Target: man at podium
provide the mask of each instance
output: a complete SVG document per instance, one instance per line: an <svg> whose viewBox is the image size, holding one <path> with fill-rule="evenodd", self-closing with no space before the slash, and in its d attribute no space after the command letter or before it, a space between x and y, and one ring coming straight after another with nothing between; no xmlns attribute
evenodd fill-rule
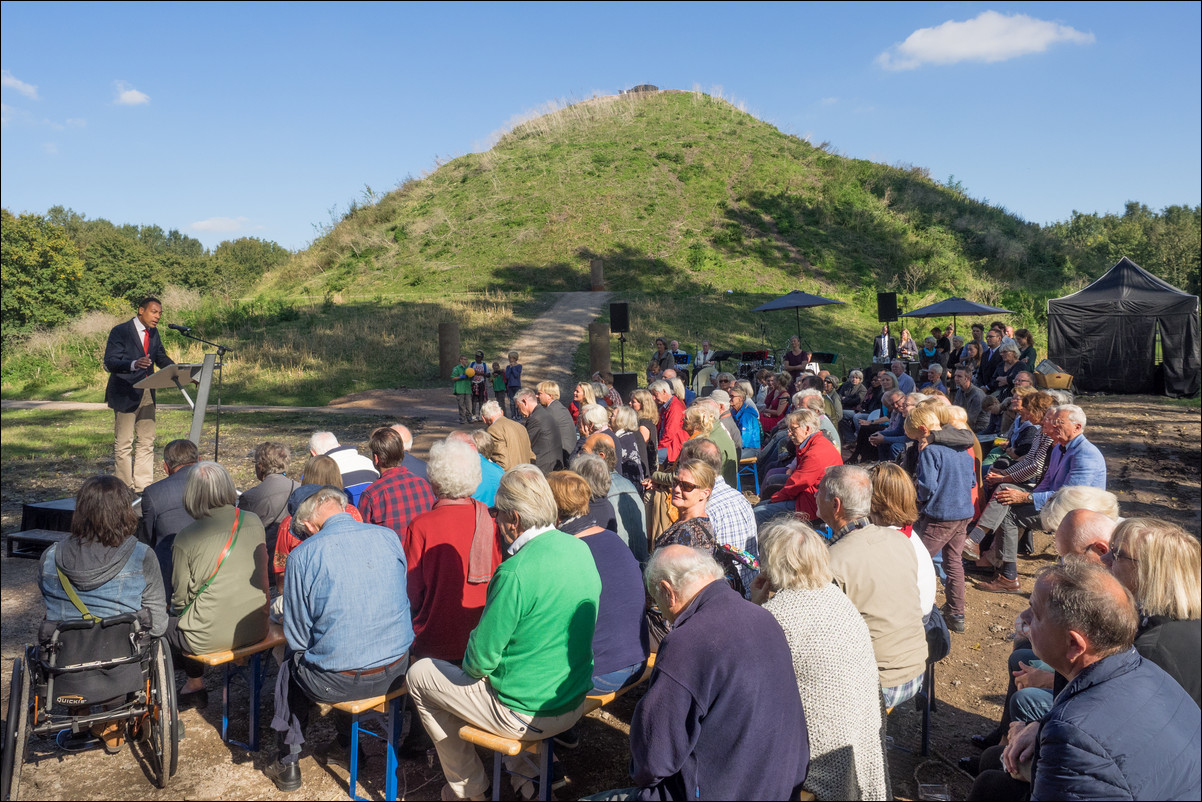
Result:
<svg viewBox="0 0 1202 802"><path fill-rule="evenodd" d="M104 367L110 374L105 394L106 403L115 413L115 475L138 495L153 481L155 421L155 395L152 389L143 390L133 387L136 383L151 376L156 366L160 368L173 364L162 345L157 325L162 315L162 305L158 298L148 296L139 301L136 317L111 329L107 341L103 361Z"/></svg>

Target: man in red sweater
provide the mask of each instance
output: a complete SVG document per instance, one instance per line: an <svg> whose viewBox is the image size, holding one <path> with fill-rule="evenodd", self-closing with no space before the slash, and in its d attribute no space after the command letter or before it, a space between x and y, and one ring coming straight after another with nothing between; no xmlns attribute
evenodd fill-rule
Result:
<svg viewBox="0 0 1202 802"><path fill-rule="evenodd" d="M815 495L819 485L828 467L844 464L839 451L819 430L820 416L813 410L804 408L788 415L785 420L790 438L796 448L796 456L786 484L768 500L762 501L753 509L757 527L779 514L792 512L802 514L810 521L818 521L817 506Z"/></svg>
<svg viewBox="0 0 1202 802"><path fill-rule="evenodd" d="M413 659L428 657L459 664L463 659L469 635L479 622L486 601L488 582L502 558L493 520L486 506L471 498L482 478L480 459L475 450L462 441L449 439L432 445L428 462L428 477L438 498L432 509L413 520L403 541L407 562L407 586L415 638L411 651Z"/></svg>
<svg viewBox="0 0 1202 802"><path fill-rule="evenodd" d="M660 412L658 449L660 461L674 462L678 459L681 447L688 438L688 434L684 431L683 424L685 409L683 402L674 395L670 384L662 379L649 384L648 390L659 407Z"/></svg>

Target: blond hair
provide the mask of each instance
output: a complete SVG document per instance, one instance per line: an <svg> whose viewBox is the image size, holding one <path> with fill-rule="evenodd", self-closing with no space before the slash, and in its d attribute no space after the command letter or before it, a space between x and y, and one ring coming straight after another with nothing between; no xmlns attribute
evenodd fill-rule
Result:
<svg viewBox="0 0 1202 802"><path fill-rule="evenodd" d="M658 407L651 393L648 389L638 388L631 393L632 400L638 399L641 408L636 414L646 418L650 418L653 424L658 424L659 420L659 416Z"/></svg>
<svg viewBox="0 0 1202 802"><path fill-rule="evenodd" d="M718 473L706 462L699 459L694 459L683 463L679 466L677 475L686 470L692 475L694 484L701 488L713 491Z"/></svg>
<svg viewBox="0 0 1202 802"><path fill-rule="evenodd" d="M536 387L538 393L545 393L555 400L559 400L561 396L560 387L556 381L546 380L538 383Z"/></svg>
<svg viewBox="0 0 1202 802"><path fill-rule="evenodd" d="M916 440L922 437L920 428L932 431L941 429L943 422L940 415L941 405L933 403L920 403L911 409L905 419L904 429L907 436L912 439Z"/></svg>
<svg viewBox="0 0 1202 802"><path fill-rule="evenodd" d="M1134 593L1144 616L1166 616L1175 620L1190 620L1202 617L1202 546L1197 539L1175 524L1155 518L1134 518L1123 521L1116 529L1111 538L1111 553L1124 548L1137 553L1137 586Z"/></svg>
<svg viewBox="0 0 1202 802"><path fill-rule="evenodd" d="M686 410L683 422L683 429L691 435L705 435L712 431L716 418L712 411L699 404L695 404Z"/></svg>
<svg viewBox="0 0 1202 802"><path fill-rule="evenodd" d="M912 480L908 473L898 464L889 462L881 462L869 469L872 480L871 520L878 525L884 526L901 527L913 524L918 518L918 510L916 490Z"/></svg>

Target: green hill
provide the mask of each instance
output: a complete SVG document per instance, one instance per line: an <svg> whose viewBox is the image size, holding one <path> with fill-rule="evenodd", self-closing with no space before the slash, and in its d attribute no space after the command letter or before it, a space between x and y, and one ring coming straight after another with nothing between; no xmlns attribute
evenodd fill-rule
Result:
<svg viewBox="0 0 1202 802"><path fill-rule="evenodd" d="M906 169L846 158L786 134L718 99L685 91L598 97L529 121L508 132L489 152L455 158L422 180L412 180L372 205L353 208L342 222L290 264L269 274L265 286L286 293L453 291L457 289L567 290L588 288L588 259L604 258L608 284L615 290L686 295L710 289L775 292L803 286L814 291L896 290L912 296L954 292L996 302L1013 286L1057 286L1073 276L1057 240L1035 226L932 181L923 168Z"/></svg>

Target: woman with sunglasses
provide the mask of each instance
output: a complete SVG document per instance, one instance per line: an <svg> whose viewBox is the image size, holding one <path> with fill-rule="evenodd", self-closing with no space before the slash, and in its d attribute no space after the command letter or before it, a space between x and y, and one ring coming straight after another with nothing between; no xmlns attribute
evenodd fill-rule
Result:
<svg viewBox="0 0 1202 802"><path fill-rule="evenodd" d="M716 546L714 529L705 509L714 487L716 472L707 464L699 460L690 460L679 467L671 489L670 503L678 511L679 519L657 537L654 544L656 550L668 545L677 544L711 550Z"/></svg>

